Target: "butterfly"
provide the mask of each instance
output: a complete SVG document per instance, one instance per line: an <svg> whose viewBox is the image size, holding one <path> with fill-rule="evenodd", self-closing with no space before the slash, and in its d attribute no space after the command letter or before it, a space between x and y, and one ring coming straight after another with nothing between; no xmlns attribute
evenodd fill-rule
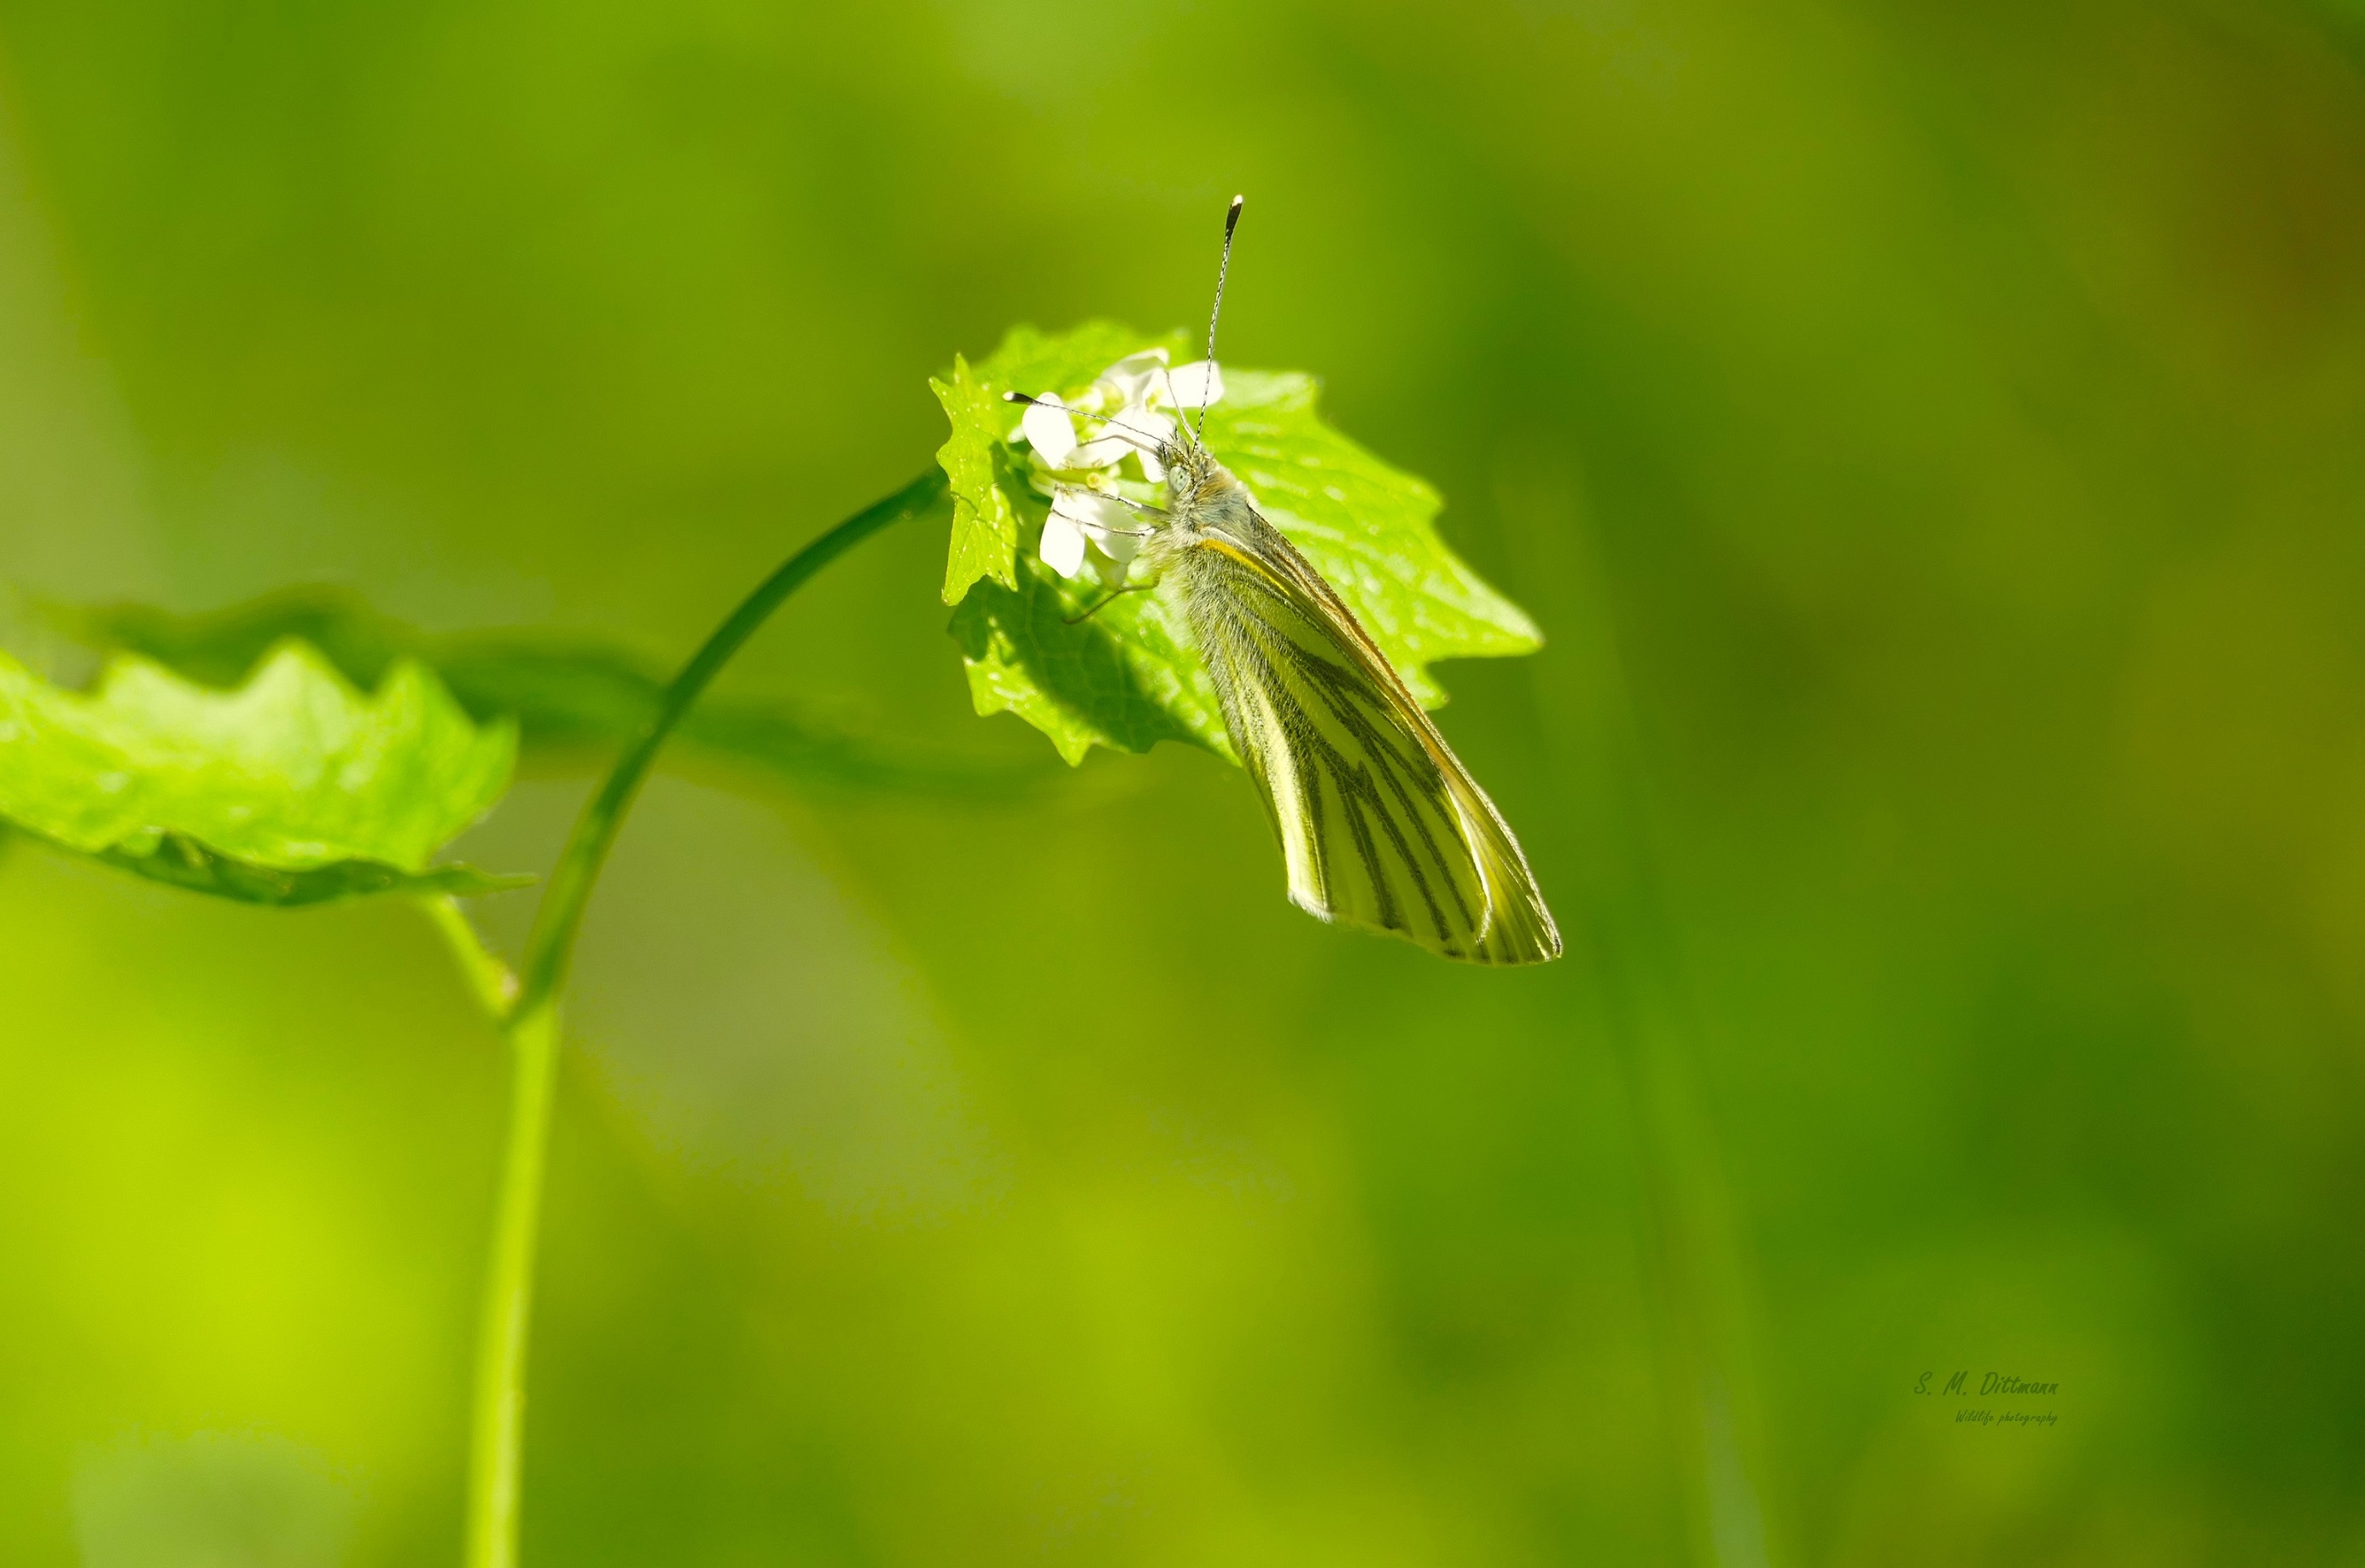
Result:
<svg viewBox="0 0 2365 1568"><path fill-rule="evenodd" d="M1448 958L1491 965L1540 963L1560 957L1564 944L1513 832L1446 742L1373 637L1323 577L1258 509L1249 490L1210 453L1187 420L1153 433L1110 422L1108 434L1135 441L1163 467L1167 506L1128 502L1145 526L1134 532L1153 587L1190 630L1216 693L1233 747L1258 788L1282 846L1291 902L1324 921L1399 935ZM1216 316L1241 204L1237 197L1227 217ZM1215 365L1212 319L1207 364Z"/></svg>

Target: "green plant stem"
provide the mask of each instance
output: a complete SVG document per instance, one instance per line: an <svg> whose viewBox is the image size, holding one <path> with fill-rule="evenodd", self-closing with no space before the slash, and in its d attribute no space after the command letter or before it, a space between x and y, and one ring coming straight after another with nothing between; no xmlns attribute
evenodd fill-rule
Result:
<svg viewBox="0 0 2365 1568"><path fill-rule="evenodd" d="M473 1414L465 1560L468 1568L515 1568L517 1551L525 1369L534 1256L559 1042L557 999L594 886L628 811L667 738L727 663L788 598L824 566L865 539L932 507L946 492L942 473L933 471L816 538L782 565L721 624L668 686L658 711L580 812L542 901L504 1027L512 1057L512 1098L482 1316Z"/></svg>
<svg viewBox="0 0 2365 1568"><path fill-rule="evenodd" d="M1720 1568L1761 1568L1783 1561L1777 1490L1754 1352L1755 1289L1740 1215L1701 1081L1705 1028L1654 850L1653 796L1618 633L1617 606L1594 549L1578 476L1548 468L1507 471L1499 496L1503 515L1529 520L1508 537L1524 582L1555 633L1544 654L1529 666L1545 736L1540 761L1556 803L1538 835L1568 867L1569 930L1585 958L1559 969L1557 980L1577 993L1567 1015L1608 1044L1633 1116L1643 1284L1652 1307L1673 1469L1684 1497L1689 1561Z"/></svg>
<svg viewBox="0 0 2365 1568"><path fill-rule="evenodd" d="M443 893L420 899L420 906L453 950L456 963L480 1005L495 1024L505 1027L508 1014L517 994L517 979L506 963L486 947L454 896Z"/></svg>
<svg viewBox="0 0 2365 1568"><path fill-rule="evenodd" d="M521 1016L538 1009L555 993L565 978L590 893L626 812L667 739L724 666L790 596L825 566L868 537L933 505L946 490L943 474L932 472L833 528L790 558L724 621L674 679L644 734L617 764L579 816L545 892L522 966L522 989L514 1011Z"/></svg>
<svg viewBox="0 0 2365 1568"><path fill-rule="evenodd" d="M511 1057L511 1097L489 1264L479 1325L478 1356L472 1417L466 1560L471 1568L509 1568L516 1562L526 1358L534 1256L559 1041L555 1007L545 1005L510 1021L505 1032Z"/></svg>

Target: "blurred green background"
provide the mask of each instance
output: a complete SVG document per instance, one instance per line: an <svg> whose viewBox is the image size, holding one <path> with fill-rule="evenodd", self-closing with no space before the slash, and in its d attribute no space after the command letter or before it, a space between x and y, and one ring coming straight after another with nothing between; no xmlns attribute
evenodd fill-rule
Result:
<svg viewBox="0 0 2365 1568"><path fill-rule="evenodd" d="M1225 357L1321 373L1340 425L1447 493L1446 535L1546 627L1537 659L1446 666L1445 730L1520 830L1573 943L1541 972L1474 973L1298 916L1246 780L1171 745L985 801L674 774L644 801L593 913L573 995L532 1368L524 1547L530 1564L2359 1563L2365 1549L2365 12L2292 2L1741 5L1734 0L818 6L10 2L0 6L0 577L36 595L212 609L290 582L337 582L430 629L551 626L677 658L789 548L927 465L942 425L924 377L1016 322L1199 320L1224 200L1249 192ZM110 1568L454 1562L469 1361L505 1075L429 925L395 905L287 915L216 904L16 845L0 871L0 1561ZM1016 721L969 716L930 526L893 532L831 571L726 678L732 694L792 697L862 732L994 761L1050 756ZM535 776L463 848L481 865L545 867L585 780ZM2058 1383L2033 1401L1943 1394L1956 1371ZM70 673L75 655L18 614L15 651ZM514 943L532 894L483 911Z"/></svg>

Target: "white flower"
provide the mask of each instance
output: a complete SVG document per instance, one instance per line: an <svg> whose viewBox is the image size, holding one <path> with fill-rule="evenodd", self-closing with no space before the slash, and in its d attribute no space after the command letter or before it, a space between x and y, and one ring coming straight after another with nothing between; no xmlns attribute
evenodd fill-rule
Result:
<svg viewBox="0 0 2365 1568"><path fill-rule="evenodd" d="M1220 371L1205 360L1169 372L1164 349L1154 349L1125 358L1103 371L1089 390L1071 405L1048 391L1033 399L1018 429L1046 467L1067 472L1115 469L1130 454L1140 463L1144 478L1155 483L1163 478L1153 447L1176 434L1176 415L1194 418L1204 404L1221 400L1225 391ZM1075 418L1086 415L1082 437L1079 439Z"/></svg>
<svg viewBox="0 0 2365 1568"><path fill-rule="evenodd" d="M1194 415L1202 408L1223 400L1225 389L1220 368L1214 362L1202 360L1172 370L1168 376L1169 388L1177 409L1186 414Z"/></svg>
<svg viewBox="0 0 2365 1568"><path fill-rule="evenodd" d="M1089 390L1071 406L1051 392L1036 398L1021 420L1020 432L1043 465L1062 475L1083 474L1084 483L1053 480L1054 504L1039 546L1041 558L1064 577L1073 577L1082 567L1088 541L1120 568L1131 560L1138 549L1138 526L1121 502L1108 494L1126 456L1134 457L1146 482L1161 483L1165 474L1155 449L1176 435L1176 416L1194 417L1205 404L1221 400L1224 391L1220 369L1206 360L1169 371L1164 349L1154 349L1123 358L1102 372ZM1084 421L1085 435L1079 440L1076 415L1099 415Z"/></svg>
<svg viewBox="0 0 2365 1568"><path fill-rule="evenodd" d="M1038 547L1041 559L1066 578L1076 577L1082 566L1088 539L1120 566L1130 561L1138 549L1138 527L1123 503L1106 493L1077 487L1061 487L1058 491Z"/></svg>
<svg viewBox="0 0 2365 1568"><path fill-rule="evenodd" d="M1021 422L1021 431L1037 457L1050 468L1066 468L1078 444L1070 417L1061 411L1065 406L1057 393L1046 393L1028 406Z"/></svg>
<svg viewBox="0 0 2365 1568"><path fill-rule="evenodd" d="M1153 484L1163 480L1163 470L1156 450L1175 434L1174 422L1164 414L1139 405L1128 405L1103 420L1093 420L1089 428L1095 433L1078 447L1070 459L1070 466L1092 469L1115 469L1128 454L1138 460L1143 477Z"/></svg>
<svg viewBox="0 0 2365 1568"><path fill-rule="evenodd" d="M1093 390L1125 406L1148 405L1158 392L1163 390L1160 384L1166 376L1167 354L1163 348L1155 348L1130 355L1104 369L1096 379Z"/></svg>

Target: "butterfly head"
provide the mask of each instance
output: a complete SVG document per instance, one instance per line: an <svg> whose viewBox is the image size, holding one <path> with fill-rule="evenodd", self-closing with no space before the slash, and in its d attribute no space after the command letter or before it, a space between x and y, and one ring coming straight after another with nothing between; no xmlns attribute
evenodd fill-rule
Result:
<svg viewBox="0 0 2365 1568"><path fill-rule="evenodd" d="M1164 469L1171 513L1181 519L1219 505L1226 497L1242 493L1239 482L1205 445L1185 430L1161 444L1158 456Z"/></svg>

